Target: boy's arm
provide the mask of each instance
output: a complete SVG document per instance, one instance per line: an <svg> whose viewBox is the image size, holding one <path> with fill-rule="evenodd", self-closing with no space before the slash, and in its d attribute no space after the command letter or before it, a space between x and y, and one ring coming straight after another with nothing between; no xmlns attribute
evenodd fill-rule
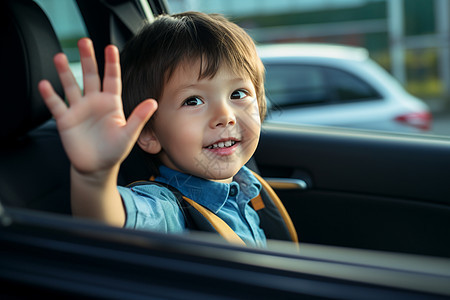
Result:
<svg viewBox="0 0 450 300"><path fill-rule="evenodd" d="M125 212L121 198L117 188L117 183L118 167L114 167L112 170L104 171L99 174L81 174L72 166L70 171L71 173L71 205L73 215L98 220L110 225L121 227L125 224L126 217Z"/></svg>
<svg viewBox="0 0 450 300"><path fill-rule="evenodd" d="M39 90L47 106L54 117L66 152L71 162L71 201L74 215L92 218L114 225L123 226L125 219L125 211L116 184L120 164L130 152L142 129L157 107L156 101L148 99L139 104L126 121L122 108L119 54L117 48L113 46L105 47L105 73L102 87L99 76L92 43L89 39L81 39L78 44L83 72L84 96L81 92L69 67L67 59L64 54L57 54L54 60L69 106L57 95L48 81L44 80L39 83Z"/></svg>

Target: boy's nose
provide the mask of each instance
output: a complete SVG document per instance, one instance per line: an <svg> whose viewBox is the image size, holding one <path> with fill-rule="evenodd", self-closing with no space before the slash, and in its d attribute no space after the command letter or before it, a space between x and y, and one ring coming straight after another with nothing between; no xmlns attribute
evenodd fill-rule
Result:
<svg viewBox="0 0 450 300"><path fill-rule="evenodd" d="M214 110L214 114L211 120L210 124L212 128L221 127L225 127L229 125L235 125L236 123L236 117L232 108L226 103L219 103L221 104L217 104Z"/></svg>

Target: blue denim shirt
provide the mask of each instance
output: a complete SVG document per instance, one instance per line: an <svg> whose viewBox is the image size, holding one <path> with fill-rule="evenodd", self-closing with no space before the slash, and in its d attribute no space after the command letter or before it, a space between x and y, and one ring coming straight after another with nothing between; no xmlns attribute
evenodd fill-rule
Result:
<svg viewBox="0 0 450 300"><path fill-rule="evenodd" d="M173 170L164 166L160 166L160 174L155 181L171 185L177 189L185 196L204 206L213 212L230 226L243 240L248 245L266 247L266 238L264 232L259 226L259 216L249 204L249 201L260 193L261 184L245 166L234 176L232 183L228 184L207 180ZM130 228L152 230L167 233L181 233L187 231L183 215L172 192L166 188L156 185L140 185L130 188L118 186L126 211L126 220L125 227Z"/></svg>

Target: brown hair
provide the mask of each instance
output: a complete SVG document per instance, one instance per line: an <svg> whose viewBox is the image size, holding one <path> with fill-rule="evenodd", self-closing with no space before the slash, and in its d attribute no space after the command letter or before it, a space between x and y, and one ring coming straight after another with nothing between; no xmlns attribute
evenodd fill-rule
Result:
<svg viewBox="0 0 450 300"><path fill-rule="evenodd" d="M159 16L153 23L146 26L133 38L126 45L121 54L123 89L123 100L125 115L128 117L134 108L142 101L149 98L158 99L162 94L163 89L174 71L181 63L193 61L200 59L201 65L199 72L199 79L214 76L220 67L224 63L239 76L250 79L255 87L261 121L265 118L266 110L266 102L264 88L264 67L256 52L255 46L250 36L240 27L218 14L206 14L198 12L187 12L179 14Z"/></svg>

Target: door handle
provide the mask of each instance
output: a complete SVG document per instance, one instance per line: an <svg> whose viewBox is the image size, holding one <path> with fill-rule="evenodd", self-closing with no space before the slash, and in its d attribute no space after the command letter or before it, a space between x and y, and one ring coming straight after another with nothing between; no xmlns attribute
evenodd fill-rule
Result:
<svg viewBox="0 0 450 300"><path fill-rule="evenodd" d="M308 188L308 185L305 180L293 178L265 178L265 179L273 189L297 189L304 190Z"/></svg>

